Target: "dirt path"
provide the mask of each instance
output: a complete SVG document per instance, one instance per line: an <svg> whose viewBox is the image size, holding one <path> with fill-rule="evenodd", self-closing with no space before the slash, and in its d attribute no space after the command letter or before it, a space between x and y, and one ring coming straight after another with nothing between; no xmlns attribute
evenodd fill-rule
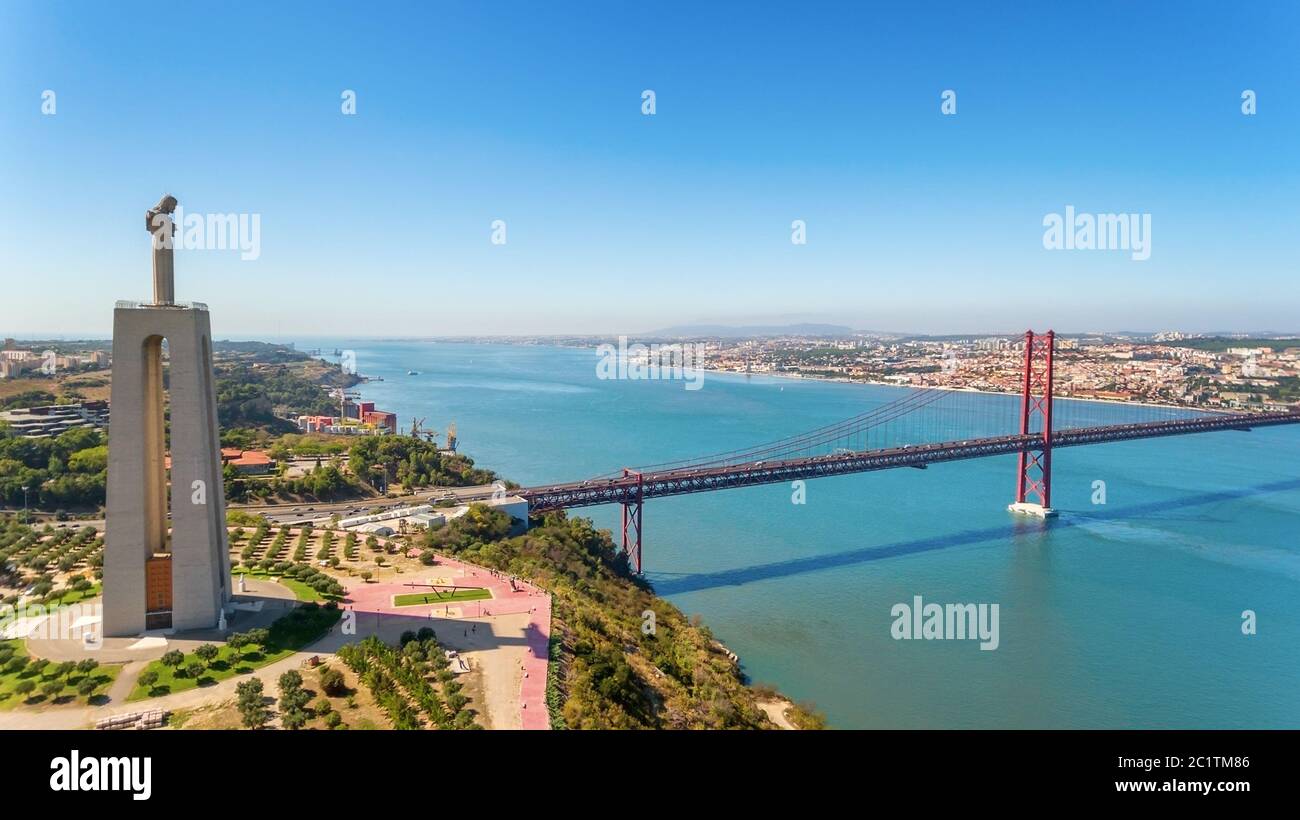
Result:
<svg viewBox="0 0 1300 820"><path fill-rule="evenodd" d="M478 672L487 725L493 729L522 729L523 725L520 709L520 691L523 667L528 651L525 639L525 628L530 621L527 612L489 617L472 622L461 622L463 628L457 629L457 623L438 633L440 642L461 653Z"/></svg>
<svg viewBox="0 0 1300 820"><path fill-rule="evenodd" d="M783 730L794 730L798 729L789 720L786 715L786 710L793 705L790 701L781 699L773 700L760 700L756 703L764 712L770 720Z"/></svg>

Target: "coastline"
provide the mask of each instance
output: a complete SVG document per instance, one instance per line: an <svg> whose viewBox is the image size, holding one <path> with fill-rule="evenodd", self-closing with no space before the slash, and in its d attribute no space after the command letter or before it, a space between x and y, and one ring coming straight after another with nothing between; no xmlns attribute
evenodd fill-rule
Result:
<svg viewBox="0 0 1300 820"><path fill-rule="evenodd" d="M706 373L740 376L761 376L798 381L813 381L840 384L871 385L904 389L923 389L1015 397L1021 395L1015 392L940 385L906 385L876 380L844 378L834 378L822 376L806 376L796 373L750 372L731 370L723 368L694 368ZM1054 395L1054 400L1064 400L1133 407L1145 407L1174 410L1182 410L1195 413L1233 412L1226 410L1213 410L1174 404L1163 404L1141 401L1126 401L1062 395Z"/></svg>
<svg viewBox="0 0 1300 820"><path fill-rule="evenodd" d="M871 379L837 378L822 376L806 376L798 373L752 372L716 367L695 367L688 370L722 375L745 376L764 376L781 379L890 387L904 389L930 389L1003 396L1020 396L1018 392L940 385L907 385ZM1110 405L1175 410L1207 414L1240 412L1222 408L1204 408L1178 404L1159 403L1147 401L1130 401L1061 395L1055 395L1054 399ZM594 350L596 346L588 345L553 343L522 344L504 339L499 341L450 339L420 339L432 343L476 344L549 348L560 350Z"/></svg>

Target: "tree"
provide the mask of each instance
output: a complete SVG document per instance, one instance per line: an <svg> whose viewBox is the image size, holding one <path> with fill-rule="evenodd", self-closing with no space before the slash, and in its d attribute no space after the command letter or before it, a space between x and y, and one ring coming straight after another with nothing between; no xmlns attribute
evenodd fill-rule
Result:
<svg viewBox="0 0 1300 820"><path fill-rule="evenodd" d="M308 715L302 708L294 708L281 711L281 722L284 727L289 730L297 730L301 728L305 725L308 719Z"/></svg>
<svg viewBox="0 0 1300 820"><path fill-rule="evenodd" d="M77 663L77 670L83 674L87 675L95 670L98 666L98 661L94 659L88 658Z"/></svg>
<svg viewBox="0 0 1300 820"><path fill-rule="evenodd" d="M279 677L278 682L282 693L295 693L301 690L303 682L301 674L296 670L291 669L285 672Z"/></svg>
<svg viewBox="0 0 1300 820"><path fill-rule="evenodd" d="M170 650L161 656L160 661L166 666L178 668L184 663L184 654L178 650Z"/></svg>
<svg viewBox="0 0 1300 820"><path fill-rule="evenodd" d="M54 698L61 692L64 686L63 682L58 680L52 680L42 684L41 689L42 693L49 698Z"/></svg>
<svg viewBox="0 0 1300 820"><path fill-rule="evenodd" d="M242 659L242 649L249 644L247 636L243 633L233 633L227 640L227 644L234 652L237 661Z"/></svg>
<svg viewBox="0 0 1300 820"><path fill-rule="evenodd" d="M302 688L302 676L295 670L289 670L280 676L278 681L281 693L279 704L282 725L287 729L294 730L301 728L307 722L308 718L305 708L311 695Z"/></svg>
<svg viewBox="0 0 1300 820"><path fill-rule="evenodd" d="M30 679L26 679L19 681L15 687L15 690L19 695L26 696L30 695L35 689L36 685L34 681Z"/></svg>
<svg viewBox="0 0 1300 820"><path fill-rule="evenodd" d="M153 686L157 683L159 676L156 671L147 669L138 676L137 681L139 685L147 690L151 690Z"/></svg>
<svg viewBox="0 0 1300 820"><path fill-rule="evenodd" d="M211 644L203 644L194 650L194 654L208 667L211 667L212 663L218 655L219 651L217 647Z"/></svg>
<svg viewBox="0 0 1300 820"><path fill-rule="evenodd" d="M79 683L77 690L78 694L84 697L89 697L94 692L97 687L96 681L85 679Z"/></svg>
<svg viewBox="0 0 1300 820"><path fill-rule="evenodd" d="M198 679L205 669L204 665L200 662L196 660L187 664L185 670L187 676L193 679Z"/></svg>
<svg viewBox="0 0 1300 820"><path fill-rule="evenodd" d="M368 570L360 572L360 576L364 582L368 582L373 576L372 572Z"/></svg>
<svg viewBox="0 0 1300 820"><path fill-rule="evenodd" d="M268 717L263 698L263 685L261 680L257 678L252 678L241 682L236 688L237 694L237 705L241 715L242 724L248 729L256 729L261 727L265 724Z"/></svg>
<svg viewBox="0 0 1300 820"><path fill-rule="evenodd" d="M42 674L44 670L48 667L50 663L48 659L41 658L33 661L29 664L29 669L38 675Z"/></svg>

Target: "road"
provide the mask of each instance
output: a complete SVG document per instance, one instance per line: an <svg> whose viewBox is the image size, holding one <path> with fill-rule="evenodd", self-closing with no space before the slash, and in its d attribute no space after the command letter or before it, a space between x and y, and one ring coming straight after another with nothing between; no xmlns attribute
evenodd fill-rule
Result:
<svg viewBox="0 0 1300 820"><path fill-rule="evenodd" d="M341 517L364 514L376 508L386 510L400 507L451 501L461 504L490 498L496 488L493 484L455 488L449 487L423 491L397 499L358 499L335 503L309 503L266 505L228 505L228 509L262 515L274 524L301 524L305 523L322 524L335 514Z"/></svg>
<svg viewBox="0 0 1300 820"><path fill-rule="evenodd" d="M274 524L323 524L336 513L341 517L364 514L375 508L387 510L397 507L436 503L450 500L460 504L489 499L495 489L495 485L479 485L470 487L428 489L397 499L357 499L334 503L303 502L287 504L228 504L227 509L262 515ZM53 520L53 514L30 510L29 514L33 524L48 523L57 527L61 525L72 527L91 526L102 533L105 529L104 518L73 520L61 522ZM14 511L0 510L0 512L16 512L21 514L21 510Z"/></svg>

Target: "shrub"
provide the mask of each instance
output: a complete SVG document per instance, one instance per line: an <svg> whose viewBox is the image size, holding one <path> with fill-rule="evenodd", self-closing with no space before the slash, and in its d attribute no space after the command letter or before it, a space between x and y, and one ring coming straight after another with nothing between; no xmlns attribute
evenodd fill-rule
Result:
<svg viewBox="0 0 1300 820"><path fill-rule="evenodd" d="M453 721L453 725L458 729L469 729L475 726L472 712L467 710L458 711Z"/></svg>
<svg viewBox="0 0 1300 820"><path fill-rule="evenodd" d="M320 673L320 679L322 690L327 694L331 696L342 696L347 692L345 677L339 670L327 668Z"/></svg>

